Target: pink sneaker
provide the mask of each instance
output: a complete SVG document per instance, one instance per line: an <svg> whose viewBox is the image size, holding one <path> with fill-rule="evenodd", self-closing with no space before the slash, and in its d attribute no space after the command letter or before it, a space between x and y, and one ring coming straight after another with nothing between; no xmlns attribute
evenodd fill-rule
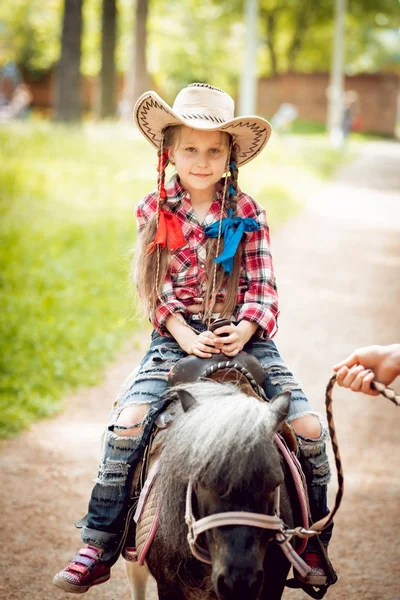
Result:
<svg viewBox="0 0 400 600"><path fill-rule="evenodd" d="M328 578L326 573L322 565L322 561L320 556L317 552L311 551L306 552L301 556L306 564L311 567L311 571L309 575L302 577L297 571L296 577L305 584L316 586L323 586L327 584Z"/></svg>
<svg viewBox="0 0 400 600"><path fill-rule="evenodd" d="M92 546L88 546L79 550L79 554L69 563L67 567L56 574L53 580L53 584L66 592L73 593L85 593L90 587L106 582L110 577L110 568L105 563L101 561L101 556L98 549Z"/></svg>

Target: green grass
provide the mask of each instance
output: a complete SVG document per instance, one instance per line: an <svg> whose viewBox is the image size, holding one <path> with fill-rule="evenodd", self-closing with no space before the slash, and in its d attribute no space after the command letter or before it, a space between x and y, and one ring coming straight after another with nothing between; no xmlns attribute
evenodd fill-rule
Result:
<svg viewBox="0 0 400 600"><path fill-rule="evenodd" d="M38 418L49 416L60 410L66 392L80 385L94 384L127 336L147 321L131 318L137 311L128 289L128 254L135 240L134 207L139 198L154 187L156 158L153 149L130 128L110 124L87 124L82 129L33 121L0 126L0 297L0 437L12 436ZM241 187L266 206L272 230L292 216L323 179L332 175L340 160L339 153L329 149L322 135L309 138L292 136L282 140L276 139L262 155L240 171Z"/></svg>

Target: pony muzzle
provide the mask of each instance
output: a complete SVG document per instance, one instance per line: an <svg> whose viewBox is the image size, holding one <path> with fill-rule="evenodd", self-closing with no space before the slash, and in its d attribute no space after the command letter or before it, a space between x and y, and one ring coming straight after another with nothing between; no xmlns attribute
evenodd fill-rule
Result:
<svg viewBox="0 0 400 600"><path fill-rule="evenodd" d="M213 581L218 600L244 600L257 600L264 580L264 573L263 569L245 568L231 568L222 569L217 575L213 575Z"/></svg>

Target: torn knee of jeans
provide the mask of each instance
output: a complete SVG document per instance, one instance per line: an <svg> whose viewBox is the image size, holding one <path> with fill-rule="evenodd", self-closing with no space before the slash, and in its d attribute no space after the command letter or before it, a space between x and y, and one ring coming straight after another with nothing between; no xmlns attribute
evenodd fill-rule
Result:
<svg viewBox="0 0 400 600"><path fill-rule="evenodd" d="M114 431L117 434L122 431L127 432L125 431L130 431L133 438L139 435L143 432L143 428L146 426L149 421L149 416L147 413L141 420L135 423L131 424L127 426L119 425L118 422L110 426L110 431ZM125 433L124 435L120 437L126 437Z"/></svg>
<svg viewBox="0 0 400 600"><path fill-rule="evenodd" d="M325 418L320 414L314 411L308 411L304 412L296 413L286 420L293 425L292 422L303 417L315 416L319 422L321 432L319 437L315 438L308 437L296 431L294 425L293 427L295 431L296 436L300 445L300 440L303 441L305 446L310 445L322 443L325 444L326 441L329 440L329 431L327 422Z"/></svg>
<svg viewBox="0 0 400 600"><path fill-rule="evenodd" d="M319 415L321 427L321 433L320 437L316 439L308 438L300 434L296 434L297 441L303 467L308 471L308 478L312 485L324 485L330 482L331 476L331 472L328 457L326 451L326 446L325 442L328 437L328 429Z"/></svg>
<svg viewBox="0 0 400 600"><path fill-rule="evenodd" d="M130 435L133 437L135 437L142 434L145 427L149 422L151 418L151 411L147 410L145 415L138 421L127 425L123 425L119 423L120 415L126 410L133 407L137 408L139 405L135 403L123 406L119 411L115 414L114 421L109 427L109 431L115 432L117 436L119 432L129 432L129 434L123 433L121 437L126 437ZM148 404L146 403L142 403L141 406Z"/></svg>

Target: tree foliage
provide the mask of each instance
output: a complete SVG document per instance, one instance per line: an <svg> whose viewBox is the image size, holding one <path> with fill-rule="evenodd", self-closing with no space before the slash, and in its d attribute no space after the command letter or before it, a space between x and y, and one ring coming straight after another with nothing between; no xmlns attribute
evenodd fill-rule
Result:
<svg viewBox="0 0 400 600"><path fill-rule="evenodd" d="M226 1L204 0L185 0L181 2L171 2L167 0L153 0L153 11L150 21L148 59L149 69L153 76L156 85L171 99L184 85L196 81L205 81L223 88L234 93L240 71L245 32L241 19L243 15L235 9L234 4Z"/></svg>
<svg viewBox="0 0 400 600"><path fill-rule="evenodd" d="M243 20L245 0L149 0L147 59L150 73L156 86L170 97L183 85L192 80L208 80L234 91L237 87L246 32ZM328 70L330 66L333 31L333 1L327 0L260 0L258 69L261 76L293 70L310 72ZM0 61L11 59L33 73L49 69L59 59L63 0L14 0L0 3L0 31L3 41L0 50ZM399 0L348 0L346 51L346 70L351 73L364 70L379 70L399 60L394 29L400 25ZM84 0L84 20L81 69L85 75L94 75L100 72L101 20L101 0ZM135 0L118 0L117 69L126 73L131 57L131 46L135 15Z"/></svg>
<svg viewBox="0 0 400 600"><path fill-rule="evenodd" d="M0 32L1 36L0 55L0 62L11 60L17 62L21 67L33 74L47 71L58 59L60 55L60 44L62 21L62 10L63 4L62 0L14 0L10 2L0 2Z"/></svg>

